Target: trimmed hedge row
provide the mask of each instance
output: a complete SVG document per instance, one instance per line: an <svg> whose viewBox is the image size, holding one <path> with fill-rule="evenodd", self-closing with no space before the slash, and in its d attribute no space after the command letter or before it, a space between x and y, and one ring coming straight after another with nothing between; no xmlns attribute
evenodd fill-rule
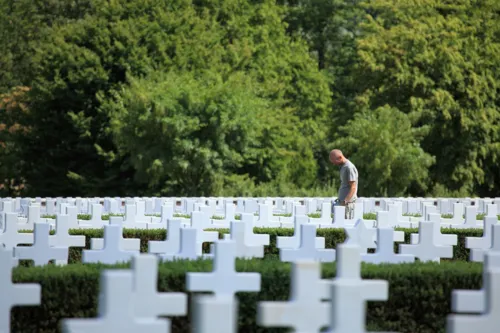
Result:
<svg viewBox="0 0 500 333"><path fill-rule="evenodd" d="M458 229L442 228L442 234L457 234L458 240L458 245L453 247L454 255L453 259L441 259L444 261L468 261L470 250L465 248L465 237L481 237L484 232L480 229ZM139 229L123 229L123 238L139 238L141 241L141 252L147 252L148 248L148 242L152 240L166 240L166 229L160 229L145 230ZM274 257L279 256L279 250L276 246L276 238L279 236L292 236L295 229L287 228L254 228L254 234L270 234L270 245L264 248L265 257ZM336 248L336 245L345 241L346 237L344 229L317 229L317 236L325 238L325 248ZM86 249L90 249L90 242L91 238L103 238L103 229L70 229L69 233L72 235L82 235L86 236ZM69 248L69 264L81 263L82 252L82 248ZM405 232L405 243L410 244L410 233L418 233L418 229L400 228L395 228ZM220 240L225 233L229 233L229 229L207 229L207 231L218 231ZM209 253L210 243L203 243L203 253ZM399 254L399 243L394 243L394 251ZM27 266L31 266L30 262L22 260L20 265ZM374 252L374 250L369 250L369 252Z"/></svg>
<svg viewBox="0 0 500 333"><path fill-rule="evenodd" d="M389 299L385 302L368 302L367 327L368 331L393 331L413 333L430 333L445 332L445 320L451 309L451 294L453 289L480 289L482 285L482 264L463 262L444 262L440 264L430 263L421 263L390 265L362 264L362 276L366 279L381 279L389 282ZM21 267L15 268L13 272L13 281L17 283L39 282L42 287L42 306L17 307L12 310L11 319L12 332L21 333L51 333L60 332L59 326L61 318L96 317L97 311L100 273L103 268L128 268L129 264L115 265L90 265L76 264L63 267L48 266L31 268ZM262 280L260 293L239 293L239 332L284 332L288 329L268 329L256 325L256 302L261 301L280 301L289 299L290 287L290 264L272 260L255 260L237 260L236 267L239 272L260 272ZM200 260L196 261L179 261L159 264L158 291L185 291L186 272L207 272L212 270L212 260ZM185 317L174 317L172 323L172 332L190 332L190 320L189 315ZM335 274L335 264L323 264L322 278L332 278Z"/></svg>

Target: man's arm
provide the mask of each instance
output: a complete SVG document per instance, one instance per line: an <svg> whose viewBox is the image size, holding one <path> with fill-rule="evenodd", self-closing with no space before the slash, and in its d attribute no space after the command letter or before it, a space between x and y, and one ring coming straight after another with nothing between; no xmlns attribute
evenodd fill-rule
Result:
<svg viewBox="0 0 500 333"><path fill-rule="evenodd" d="M346 203L350 202L351 198L352 198L356 190L356 182L354 181L349 181L350 189L350 190L345 199L344 203Z"/></svg>

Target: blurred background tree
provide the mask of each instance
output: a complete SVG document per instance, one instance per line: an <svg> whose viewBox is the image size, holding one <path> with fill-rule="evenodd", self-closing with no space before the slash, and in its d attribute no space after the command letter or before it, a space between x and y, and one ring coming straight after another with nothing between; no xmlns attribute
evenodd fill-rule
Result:
<svg viewBox="0 0 500 333"><path fill-rule="evenodd" d="M340 147L359 167L361 173L360 196L389 195L496 196L500 185L500 116L498 96L500 56L500 3L494 0L476 1L330 0L279 1L193 0L141 0L18 1L0 0L0 92L2 99L0 106L0 179L4 179L0 195L53 196L160 195L335 195L338 184L338 169L328 163L328 151Z"/></svg>

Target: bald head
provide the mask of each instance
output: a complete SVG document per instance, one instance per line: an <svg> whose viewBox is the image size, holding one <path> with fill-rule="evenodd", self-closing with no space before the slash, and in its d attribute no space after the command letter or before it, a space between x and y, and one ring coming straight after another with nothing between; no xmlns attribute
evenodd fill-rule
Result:
<svg viewBox="0 0 500 333"><path fill-rule="evenodd" d="M329 157L331 163L336 165L340 165L346 162L344 161L346 160L342 152L338 149L335 149L331 151Z"/></svg>

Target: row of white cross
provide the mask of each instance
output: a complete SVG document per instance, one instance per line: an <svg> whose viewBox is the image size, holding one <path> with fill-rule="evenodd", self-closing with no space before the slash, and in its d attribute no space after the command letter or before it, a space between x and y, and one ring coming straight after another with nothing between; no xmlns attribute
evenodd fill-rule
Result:
<svg viewBox="0 0 500 333"><path fill-rule="evenodd" d="M201 197L197 198L189 197L164 197L90 198L19 198L0 198L0 211L1 209L1 200L12 206L11 212L17 212L26 213L28 206L32 203L43 205L45 214L64 213L63 205L68 204L77 207L79 213L89 213L93 204L101 204L106 213L124 213L124 205L132 203L137 204L137 215L160 213L163 204L169 202L175 206L176 211L183 213L190 213L197 210L197 206L209 206L212 213L223 210L226 203L236 203L236 213L256 213L260 204L266 204L270 205L279 212L291 213L293 203L303 204L309 214L321 208L322 203L332 203L335 197L269 197L255 198L233 197ZM423 205L435 205L439 213L444 214L458 213L462 215L466 206L475 206L479 213L485 213L487 204L495 204L500 207L500 198L357 198L363 213L375 212L379 210L389 210L390 205L400 204L403 212L408 214L423 213ZM455 204L460 203L461 207Z"/></svg>
<svg viewBox="0 0 500 333"><path fill-rule="evenodd" d="M387 281L375 280L362 280L360 272L361 250L357 244L344 243L337 246L337 273L335 278L330 280L321 279L321 265L318 261L303 260L292 263L290 298L287 302L262 301L257 304L257 324L266 327L292 327L295 332L306 333L320 332L322 328L328 327L327 332L346 333L365 333L365 302L370 301L384 301L388 299L389 289ZM170 320L161 317L183 316L187 314L187 294L181 292L159 293L156 288L157 282L158 257L150 254L137 254L132 257L132 266L130 270L116 269L102 271L101 284L97 318L63 319L63 333L106 333L111 332L130 333L142 330L146 332L170 332ZM238 302L235 293L240 292L257 292L261 290L260 274L235 272L237 242L230 240L217 240L215 244L213 271L208 273L187 273L186 290L192 292L210 292L212 295L195 295L192 320L193 331L200 333L237 333ZM500 268L492 263L500 259L499 253L487 252L485 256L482 291L454 291L452 298L453 311L459 313L476 313L480 315L452 315L448 318L447 333L469 333L473 331L493 333L500 327ZM38 305L41 301L41 287L36 284L11 284L10 270L15 264L10 250L0 248L0 292L0 332L10 332L10 308L15 305Z"/></svg>
<svg viewBox="0 0 500 333"><path fill-rule="evenodd" d="M172 201L166 201L160 208L161 217L147 216L144 207L146 201L140 200L126 201L124 208L124 228L151 229L160 228L165 224L167 219L173 218L177 208ZM277 209L270 200L256 205L254 225L258 227L293 227L295 215L305 215L316 211L316 205L305 205L292 201L287 201L287 210L291 216L273 216ZM238 212L236 207L232 201L225 199L222 211L216 213L216 206L207 206L195 201L190 210L180 210L193 218L197 212L203 223L209 224L211 228L228 228L230 222ZM353 225L355 221L363 217L363 211L367 201L357 202L353 221L344 219L344 207L338 206L334 207L334 218L331 217L331 202L327 201L319 205L321 211L320 216L309 217L309 223L315 224L320 228L343 227ZM62 202L54 214L69 214L70 228L101 228L110 222L102 219L102 214L105 207L99 203L90 203L90 220L78 220L78 206ZM479 206L464 206L464 203L453 203L453 216L449 218L441 218L440 222L444 225L456 228L482 228L482 223L476 219ZM408 227L417 227L419 219L411 216L403 216L403 212L401 202L394 202L385 205L389 214L387 226ZM34 223L43 220L54 224L54 219L41 218L41 206L35 202L31 202L25 208L27 214L21 214L19 229L33 229ZM4 201L0 205L0 229L5 213L15 213L13 201ZM422 202L420 209L424 217L430 213L438 213L438 207L426 202ZM496 216L498 212L498 205L485 204L484 210L488 216ZM182 219L184 224L189 223L189 219ZM219 218L213 218L215 214ZM185 205L184 209L189 206Z"/></svg>
<svg viewBox="0 0 500 333"><path fill-rule="evenodd" d="M393 250L393 242L404 242L404 232L395 231L387 225L389 212L380 211L377 216L378 229L367 225L366 221L358 220L356 224L344 227L348 236L348 242L354 242L361 247L364 261L374 263L385 262L389 263L410 262L417 258L421 261L434 261L439 262L441 258L453 258L453 246L457 245L457 235L440 233L439 214L427 214L427 220L419 222L419 234L411 234L411 244L400 244L400 254L395 254ZM33 260L36 265L45 265L50 260L55 260L57 264L66 264L68 257L68 247L86 247L85 235L70 235L69 215L57 214L54 235L49 235L49 223L35 223L34 233L19 232L17 227L19 218L16 213L6 213L5 218L5 230L0 235L0 242L5 248L14 250L14 255L19 259ZM166 241L149 241L148 252L159 255L163 260L182 259L195 259L201 256L203 243L216 241L219 236L218 232L204 230L209 226L203 218L203 212L193 212L191 223L187 226L179 219L169 219L165 226L168 231ZM294 235L290 237L277 237L277 246L280 250L280 260L290 262L298 260L309 259L331 262L335 260L335 249L325 249L325 239L316 235L317 225L309 223L306 215L296 215L294 219ZM104 239L90 239L91 250L83 250L83 262L99 262L111 264L127 260L140 251L140 239L123 238L124 217L111 215L109 225L104 225ZM253 214L241 213L241 221L230 221L230 234L223 237L237 241L237 257L242 258L262 258L264 254L264 246L269 246L269 234L254 234L253 229L255 225ZM470 257L471 261L482 261L484 250L498 248L500 241L492 242L491 232L499 222L495 216L485 216L483 222L485 231L482 237L466 237L466 248L472 249ZM375 254L367 254L367 249L376 249ZM18 246L32 244L32 246Z"/></svg>
<svg viewBox="0 0 500 333"><path fill-rule="evenodd" d="M434 261L439 262L441 258L453 258L453 246L457 245L457 236L452 234L442 234L438 222L439 214L428 214L428 221L419 222L419 234L411 234L411 244L400 244L400 254L394 253L393 243L405 241L403 231L395 231L390 227L368 228L361 219L354 226L345 228L348 243L354 243L361 247L363 261L373 263L391 263L412 262L417 258L421 261ZM5 232L0 233L0 243L6 248L14 251L14 256L19 259L33 260L35 265L45 265L51 260L55 260L57 264L67 264L69 247L85 247L85 235L69 235L68 215L58 215L56 221L56 233L49 236L49 225L45 223L36 223L34 233L19 232L15 227L17 215L9 212L6 216ZM149 241L148 252L159 255L163 260L184 259L194 259L211 254L202 254L202 243L216 241L219 236L218 232L204 230L203 225L194 225L182 228L181 221L168 219L167 239L160 241ZM308 224L306 216L296 216L293 237L277 237L277 246L280 250L281 261L291 262L299 260L318 260L324 262L335 262L335 249L325 249L325 240L321 237L316 237L316 225ZM123 238L123 217L110 217L110 225L104 225L104 239L90 239L91 249L83 251L82 261L86 263L99 262L109 264L127 261L140 251L140 239L130 238ZM253 234L252 214L242 214L242 221L231 221L230 233L223 237L237 241L237 258L262 258L264 254L264 247L269 245L270 239L268 234ZM483 261L484 250L500 251L500 238L496 233L500 226L496 217L484 217L485 232L482 237L466 237L466 248L472 249L470 257L471 261ZM387 212L379 212L378 219L382 221ZM367 249L376 249L375 254L368 254ZM31 246L17 246L22 244L34 244Z"/></svg>

